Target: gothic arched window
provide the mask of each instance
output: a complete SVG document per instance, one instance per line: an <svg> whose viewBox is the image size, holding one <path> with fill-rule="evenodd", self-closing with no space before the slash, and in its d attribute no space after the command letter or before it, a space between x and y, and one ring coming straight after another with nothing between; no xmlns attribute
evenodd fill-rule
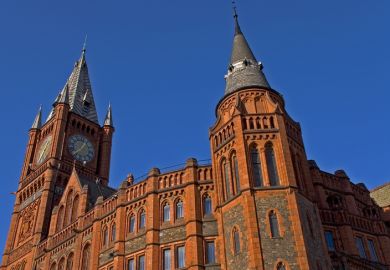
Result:
<svg viewBox="0 0 390 270"><path fill-rule="evenodd" d="M72 269L73 265L73 257L74 257L73 253L70 253L68 256L66 266L66 270L74 270Z"/></svg>
<svg viewBox="0 0 390 270"><path fill-rule="evenodd" d="M78 213L79 197L77 194L73 200L72 210L71 219L71 223L72 223L77 219Z"/></svg>
<svg viewBox="0 0 390 270"><path fill-rule="evenodd" d="M222 178L224 181L225 189L226 199L228 199L230 198L232 194L231 195L230 171L228 161L227 163L226 159L223 159L222 164L221 162L222 168L222 173L221 171Z"/></svg>
<svg viewBox="0 0 390 270"><path fill-rule="evenodd" d="M139 224L138 222L139 226L138 224L139 229L141 229L145 228L146 222L146 217L145 210L142 209L139 216Z"/></svg>
<svg viewBox="0 0 390 270"><path fill-rule="evenodd" d="M56 270L57 268L57 266L55 262L51 265L50 270Z"/></svg>
<svg viewBox="0 0 390 270"><path fill-rule="evenodd" d="M239 171L238 165L238 161L235 153L234 152L231 158L231 160L233 175L235 184L236 192L237 193L241 192L240 191Z"/></svg>
<svg viewBox="0 0 390 270"><path fill-rule="evenodd" d="M241 249L240 244L240 236L239 231L235 226L232 231L232 236L233 244L234 254L238 254L239 253Z"/></svg>
<svg viewBox="0 0 390 270"><path fill-rule="evenodd" d="M251 152L252 172L253 183L254 187L259 187L263 186L263 179L262 175L261 162L260 158L259 153L256 147L252 147Z"/></svg>
<svg viewBox="0 0 390 270"><path fill-rule="evenodd" d="M184 217L184 211L183 204L182 200L178 200L176 203L176 219L179 219Z"/></svg>
<svg viewBox="0 0 390 270"><path fill-rule="evenodd" d="M135 217L132 213L129 217L129 232L132 233L135 231Z"/></svg>
<svg viewBox="0 0 390 270"><path fill-rule="evenodd" d="M103 246L106 246L108 243L108 230L106 226L103 228L103 236L102 234L103 238Z"/></svg>
<svg viewBox="0 0 390 270"><path fill-rule="evenodd" d="M57 232L61 230L63 225L64 213L64 207L65 206L61 205L58 211L57 218L57 223L56 230Z"/></svg>
<svg viewBox="0 0 390 270"><path fill-rule="evenodd" d="M276 269L279 270L286 270L286 267L284 263L280 262L280 264L279 262Z"/></svg>
<svg viewBox="0 0 390 270"><path fill-rule="evenodd" d="M269 221L270 227L271 237L280 237L279 224L277 216L275 212L274 211L270 211L269 216Z"/></svg>
<svg viewBox="0 0 390 270"><path fill-rule="evenodd" d="M278 175L276 162L275 155L272 143L271 144L270 142L266 144L265 149L266 161L267 165L268 175L271 187L272 186L276 186L280 185L279 177Z"/></svg>
<svg viewBox="0 0 390 270"><path fill-rule="evenodd" d="M63 227L65 227L70 224L71 214L72 208L73 190L70 190L66 198L65 212L63 224Z"/></svg>
<svg viewBox="0 0 390 270"><path fill-rule="evenodd" d="M114 222L111 227L111 235L110 242L114 242L116 238L116 225Z"/></svg>
<svg viewBox="0 0 390 270"><path fill-rule="evenodd" d="M170 220L170 205L167 203L165 203L163 207L163 222L171 221Z"/></svg>
<svg viewBox="0 0 390 270"><path fill-rule="evenodd" d="M212 213L212 201L210 196L209 195L205 195L203 201L203 206L204 216L209 215L213 214Z"/></svg>
<svg viewBox="0 0 390 270"><path fill-rule="evenodd" d="M61 258L61 260L59 262L57 270L65 270L65 258Z"/></svg>
<svg viewBox="0 0 390 270"><path fill-rule="evenodd" d="M82 254L82 259L81 270L89 270L90 258L90 245L89 243L85 245Z"/></svg>

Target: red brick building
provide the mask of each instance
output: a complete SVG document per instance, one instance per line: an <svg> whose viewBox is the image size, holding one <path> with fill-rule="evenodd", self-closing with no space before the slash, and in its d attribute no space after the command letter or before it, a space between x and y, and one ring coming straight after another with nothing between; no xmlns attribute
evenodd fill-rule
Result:
<svg viewBox="0 0 390 270"><path fill-rule="evenodd" d="M209 132L212 164L202 166L193 158L188 159L184 168L168 172L153 168L145 179L135 183L131 175L116 189L109 187L110 154L114 129L110 106L102 126L98 121L84 50L65 86L54 103L49 116L43 123L40 110L29 132L29 138L7 241L0 270L19 270L124 269L129 270L194 269L276 269L280 270L311 269L390 269L390 241L389 188L382 187L371 194L363 184L353 184L343 170L337 171L333 174L322 171L315 162L307 160L300 125L288 115L282 95L271 87L262 71L263 67L253 54L240 28L235 15L235 32L231 59L227 73L225 93L216 107L216 120Z"/></svg>

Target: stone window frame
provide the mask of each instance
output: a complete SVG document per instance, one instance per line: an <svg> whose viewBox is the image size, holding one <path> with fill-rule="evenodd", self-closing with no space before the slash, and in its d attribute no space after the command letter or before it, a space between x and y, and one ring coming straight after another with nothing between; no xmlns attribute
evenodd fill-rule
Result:
<svg viewBox="0 0 390 270"><path fill-rule="evenodd" d="M172 268L172 262L174 258L173 258L174 256L172 254L172 249L170 245L163 245L165 246L161 246L161 269L164 270L165 270L165 252L168 251L169 251L169 260L170 268Z"/></svg>
<svg viewBox="0 0 390 270"><path fill-rule="evenodd" d="M274 266L273 269L278 270L280 269L278 267L282 264L285 268L285 270L289 270L291 269L288 263L285 259L278 258L276 261Z"/></svg>
<svg viewBox="0 0 390 270"><path fill-rule="evenodd" d="M232 195L234 196L238 195L241 191L241 188L239 176L239 170L237 153L235 149L232 149L229 154L230 169L231 179L231 183L233 187ZM237 165L234 161L234 158L237 163Z"/></svg>
<svg viewBox="0 0 390 270"><path fill-rule="evenodd" d="M216 254L217 254L216 249L217 251L216 242L216 238L214 237L210 238L208 237L203 240L203 247L204 253L203 251L204 259L204 264L207 265L214 265L218 263L218 258ZM214 262L208 262L207 253L207 243L209 243L212 242L214 243Z"/></svg>
<svg viewBox="0 0 390 270"><path fill-rule="evenodd" d="M250 176L251 186L253 188L260 188L265 186L264 168L262 167L264 166L262 158L262 152L260 147L258 143L255 142L251 142L248 147L249 152L248 150L249 155L248 160L250 164L249 168L250 168L249 172ZM255 185L254 168L254 162L252 156L253 156L252 152L256 150L259 162L260 163L255 163L259 165L260 170L259 175L260 173L260 185Z"/></svg>
<svg viewBox="0 0 390 270"><path fill-rule="evenodd" d="M81 251L81 255L82 261L81 259L80 269L83 270L83 266L84 261L85 263L84 258L85 260L84 253L87 246L89 249L89 261L87 261L87 266L89 266L91 265L91 251L92 245L91 241L87 241L83 243ZM88 268L90 267L86 267Z"/></svg>
<svg viewBox="0 0 390 270"><path fill-rule="evenodd" d="M180 196L178 196L174 201L174 202L173 206L174 205L173 209L174 215L173 214L174 218L174 221L178 221L183 220L185 216L184 209L185 209L184 206L184 201L182 197ZM178 203L182 202L180 203L182 203L182 215L181 217L177 217L177 211Z"/></svg>
<svg viewBox="0 0 390 270"><path fill-rule="evenodd" d="M220 176L222 181L221 181L223 189L223 201L227 201L231 200L234 196L234 189L232 183L232 176L230 160L224 156L222 156L219 163L220 165Z"/></svg>
<svg viewBox="0 0 390 270"><path fill-rule="evenodd" d="M65 270L66 268L66 256L62 256L59 260L57 268L57 270ZM61 266L62 266L62 268L58 268Z"/></svg>
<svg viewBox="0 0 390 270"><path fill-rule="evenodd" d="M57 269L57 265L56 261L53 261L51 264L49 269L52 270L56 270Z"/></svg>
<svg viewBox="0 0 390 270"><path fill-rule="evenodd" d="M276 150L273 142L269 140L264 145L265 163L267 170L268 181L269 186L281 186L281 182L279 168L277 159L276 154ZM276 183L275 184L271 184L271 173L270 169L274 169L273 174L274 174ZM272 159L272 160L269 159L273 158Z"/></svg>
<svg viewBox="0 0 390 270"><path fill-rule="evenodd" d="M278 208L270 208L268 209L267 209L265 217L265 230L270 238L273 239L283 238L285 234L286 230L285 226L284 225L284 220ZM278 221L279 231L279 237L272 237L272 235L270 225L271 225L269 217L272 211L275 213Z"/></svg>
<svg viewBox="0 0 390 270"><path fill-rule="evenodd" d="M178 243L174 245L173 259L173 263L174 269L186 269L186 243L184 242L182 243ZM184 265L185 266L181 267L178 266L179 262L179 255L178 249L182 247L184 248Z"/></svg>
<svg viewBox="0 0 390 270"><path fill-rule="evenodd" d="M131 257L126 257L125 259L126 265L125 270L130 270L129 267L129 263L132 259L133 263L133 270L136 270L137 266L136 257L134 256L129 256Z"/></svg>
<svg viewBox="0 0 390 270"><path fill-rule="evenodd" d="M359 259L360 258L368 259L369 251L367 248L367 243L365 235L358 233L353 235L354 240L356 249L358 252ZM363 248L364 256L365 257L361 256L358 245L357 244L357 240L360 239L361 239L362 246Z"/></svg>
<svg viewBox="0 0 390 270"><path fill-rule="evenodd" d="M140 270L140 258L143 257L144 259L144 269L146 269L146 254L147 253L143 252L139 254L135 257L137 258L136 263L136 269L139 270Z"/></svg>
<svg viewBox="0 0 390 270"><path fill-rule="evenodd" d="M366 238L367 242L367 248L369 252L369 256L371 261L377 262L381 262L381 259L378 251L381 250L377 248L376 239L375 241L374 237L368 237ZM376 258L376 260L374 259L372 254L371 252L370 243L369 243L371 240L373 247Z"/></svg>
<svg viewBox="0 0 390 270"><path fill-rule="evenodd" d="M109 227L110 228L109 233L109 243L111 244L116 241L117 237L117 228L115 220L111 221L111 223Z"/></svg>
<svg viewBox="0 0 390 270"><path fill-rule="evenodd" d="M138 210L137 217L137 232L142 231L140 230L145 230L147 224L146 209L143 207L142 207ZM145 226L141 227L141 215L144 214L145 218L144 225Z"/></svg>
<svg viewBox="0 0 390 270"><path fill-rule="evenodd" d="M328 251L334 251L338 250L338 245L336 237L337 237L337 229L332 228L328 227L324 227L323 229L323 233L325 241L325 244ZM330 250L328 245L326 236L326 232L331 232L333 239L334 250Z"/></svg>
<svg viewBox="0 0 390 270"><path fill-rule="evenodd" d="M242 233L240 230L238 225L237 224L233 226L230 233L231 251L234 256L236 256L242 253L243 248L242 241ZM235 240L236 233L238 234L238 238L239 250L236 250L237 246L236 245L236 238Z"/></svg>
<svg viewBox="0 0 390 270"><path fill-rule="evenodd" d="M67 270L71 270L73 269L74 261L75 255L74 257L74 252L72 251L70 251L66 257L66 265L65 269Z"/></svg>
<svg viewBox="0 0 390 270"><path fill-rule="evenodd" d="M109 234L109 229L107 225L108 224L104 224L102 230L101 244L102 248L108 246L110 241L108 240L110 239Z"/></svg>

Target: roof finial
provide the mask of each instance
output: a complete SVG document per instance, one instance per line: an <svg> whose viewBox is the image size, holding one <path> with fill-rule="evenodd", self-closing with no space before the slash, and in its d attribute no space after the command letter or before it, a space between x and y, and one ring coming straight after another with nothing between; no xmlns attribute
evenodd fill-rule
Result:
<svg viewBox="0 0 390 270"><path fill-rule="evenodd" d="M235 0L232 0L233 15L235 15L233 17L237 19L238 18L237 9L236 3Z"/></svg>
<svg viewBox="0 0 390 270"><path fill-rule="evenodd" d="M83 45L83 49L82 50L84 54L86 50L87 41L87 37L88 37L86 33L85 38Z"/></svg>
<svg viewBox="0 0 390 270"><path fill-rule="evenodd" d="M232 0L233 15L235 23L235 35L240 34L242 34L238 21L238 16L236 2L235 0Z"/></svg>

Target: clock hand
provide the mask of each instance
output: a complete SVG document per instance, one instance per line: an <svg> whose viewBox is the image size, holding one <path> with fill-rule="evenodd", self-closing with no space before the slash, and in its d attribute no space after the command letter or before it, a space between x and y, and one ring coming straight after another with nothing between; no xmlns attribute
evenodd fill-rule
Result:
<svg viewBox="0 0 390 270"><path fill-rule="evenodd" d="M81 151L82 150L83 150L86 145L86 143L84 143L78 150L72 153L74 155Z"/></svg>

